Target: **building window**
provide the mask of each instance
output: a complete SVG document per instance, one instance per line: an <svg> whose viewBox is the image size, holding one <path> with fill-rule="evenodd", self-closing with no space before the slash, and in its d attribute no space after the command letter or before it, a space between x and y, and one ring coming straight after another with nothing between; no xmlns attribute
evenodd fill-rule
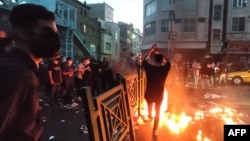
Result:
<svg viewBox="0 0 250 141"><path fill-rule="evenodd" d="M90 44L90 52L92 53L96 53L96 46L94 44Z"/></svg>
<svg viewBox="0 0 250 141"><path fill-rule="evenodd" d="M200 23L204 23L205 22L205 18L199 18L196 20Z"/></svg>
<svg viewBox="0 0 250 141"><path fill-rule="evenodd" d="M247 0L233 0L233 7L237 8L238 7L246 7L247 3Z"/></svg>
<svg viewBox="0 0 250 141"><path fill-rule="evenodd" d="M83 22L80 22L80 32L83 33Z"/></svg>
<svg viewBox="0 0 250 141"><path fill-rule="evenodd" d="M167 19L166 19L162 19L161 22L161 32L168 32L168 26L169 28L168 21Z"/></svg>
<svg viewBox="0 0 250 141"><path fill-rule="evenodd" d="M85 24L83 24L83 33L86 33L87 32L87 28Z"/></svg>
<svg viewBox="0 0 250 141"><path fill-rule="evenodd" d="M214 5L214 20L216 21L221 20L222 6L223 5Z"/></svg>
<svg viewBox="0 0 250 141"><path fill-rule="evenodd" d="M111 51L111 43L106 43L105 46L105 50L107 51Z"/></svg>
<svg viewBox="0 0 250 141"><path fill-rule="evenodd" d="M191 18L189 19L184 19L183 22L184 28L184 32L195 32L195 19Z"/></svg>
<svg viewBox="0 0 250 141"><path fill-rule="evenodd" d="M156 14L156 1L155 0L151 2L152 3L147 4L145 9L146 9L145 13L146 15L145 16L147 17L153 15L155 12Z"/></svg>
<svg viewBox="0 0 250 141"><path fill-rule="evenodd" d="M221 40L221 29L213 29L213 40Z"/></svg>
<svg viewBox="0 0 250 141"><path fill-rule="evenodd" d="M243 17L235 17L237 18L232 18L232 31L245 31L245 18Z"/></svg>
<svg viewBox="0 0 250 141"><path fill-rule="evenodd" d="M83 9L81 7L80 9L80 15L84 14L83 13Z"/></svg>
<svg viewBox="0 0 250 141"><path fill-rule="evenodd" d="M175 20L174 18L175 23L181 23L182 21L182 19L175 18Z"/></svg>
<svg viewBox="0 0 250 141"><path fill-rule="evenodd" d="M96 32L95 28L91 28L91 35L93 35L93 37L96 33Z"/></svg>
<svg viewBox="0 0 250 141"><path fill-rule="evenodd" d="M84 10L84 15L86 18L87 14L87 10Z"/></svg>
<svg viewBox="0 0 250 141"><path fill-rule="evenodd" d="M172 5L170 4L175 4L175 0L169 0L169 4Z"/></svg>
<svg viewBox="0 0 250 141"><path fill-rule="evenodd" d="M144 28L145 30L144 29L145 33L145 36L151 35L155 34L156 26L156 22L154 22L156 21L152 22L148 24L146 24Z"/></svg>

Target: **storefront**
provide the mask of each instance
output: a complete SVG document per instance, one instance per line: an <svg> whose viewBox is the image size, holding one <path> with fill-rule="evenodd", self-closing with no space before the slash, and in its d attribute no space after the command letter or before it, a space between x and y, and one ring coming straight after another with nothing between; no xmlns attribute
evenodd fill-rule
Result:
<svg viewBox="0 0 250 141"><path fill-rule="evenodd" d="M250 66L250 41L229 41L228 43L227 58L227 62L230 63L235 64L237 67L242 68L249 68Z"/></svg>

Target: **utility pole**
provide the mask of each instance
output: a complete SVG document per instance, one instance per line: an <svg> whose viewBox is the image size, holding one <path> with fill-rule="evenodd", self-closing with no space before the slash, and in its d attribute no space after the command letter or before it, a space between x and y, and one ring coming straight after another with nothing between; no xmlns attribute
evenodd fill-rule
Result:
<svg viewBox="0 0 250 141"><path fill-rule="evenodd" d="M169 46L168 49L170 50L169 53L170 59L172 59L174 53L174 49L175 39L177 34L174 30L173 32L173 23L175 18L175 14L174 10L170 10L169 13L169 43L168 41Z"/></svg>
<svg viewBox="0 0 250 141"><path fill-rule="evenodd" d="M209 5L209 12L208 27L208 39L206 48L206 52L205 55L209 55L210 54L211 46L211 38L212 26L212 22L213 8L213 0L210 0Z"/></svg>
<svg viewBox="0 0 250 141"><path fill-rule="evenodd" d="M223 22L222 37L222 44L223 42L222 51L224 55L225 53L225 63L227 66L228 61L227 63L228 55L228 43L226 38L227 30L227 21L228 17L227 19L228 15L228 0L224 0L224 4L223 8L224 6L223 13Z"/></svg>

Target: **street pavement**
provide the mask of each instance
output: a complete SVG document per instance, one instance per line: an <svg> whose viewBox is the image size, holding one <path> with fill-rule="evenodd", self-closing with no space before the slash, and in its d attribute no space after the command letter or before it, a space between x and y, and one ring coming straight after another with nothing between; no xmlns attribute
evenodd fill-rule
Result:
<svg viewBox="0 0 250 141"><path fill-rule="evenodd" d="M81 103L78 103L79 105L75 107L71 106L59 105L51 107L48 103L48 97L47 97L43 95L41 97L40 104L42 108L41 112L41 116L43 121L44 126L44 130L41 141L88 141L89 139L88 134L88 130L86 129L86 125L85 120L84 111L81 107Z"/></svg>
<svg viewBox="0 0 250 141"><path fill-rule="evenodd" d="M75 107L55 106L51 108L48 104L48 99L45 95L41 95L40 105L42 106L41 114L44 124L44 130L42 138L42 141L89 141L88 132L85 126L86 124L85 122L84 111L81 107L81 103L78 103L79 105ZM184 96L186 100L183 101L181 106L183 111L187 111L187 114L191 113L197 109L197 102L200 103L204 99L204 95L210 93L211 97L208 99L224 106L227 106L236 110L245 115L241 117L246 124L250 124L250 119L248 115L250 115L250 85L238 86L232 86L219 88L217 87L209 89L195 89L192 85L188 85L190 86L184 87L185 91ZM152 136L152 121L148 121L143 124L139 124L135 126L136 141L162 141L169 140L173 141L190 140L190 141L195 140L194 136L186 135L191 133L198 126L194 125L189 126L188 131L190 131L185 134L178 135L170 133L170 129L165 126L160 126L158 136ZM212 99L212 94L219 96L223 96L223 98L216 98ZM209 126L210 122L207 122L204 126ZM170 109L167 113L172 112L170 107Z"/></svg>

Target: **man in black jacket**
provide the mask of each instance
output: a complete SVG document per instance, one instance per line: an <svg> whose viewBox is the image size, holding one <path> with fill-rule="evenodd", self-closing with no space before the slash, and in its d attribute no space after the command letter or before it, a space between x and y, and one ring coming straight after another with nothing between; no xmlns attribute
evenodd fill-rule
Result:
<svg viewBox="0 0 250 141"><path fill-rule="evenodd" d="M157 135L157 130L160 118L160 112L161 104L163 100L164 96L164 88L168 73L171 67L171 63L157 50L157 44L154 44L149 51L142 63L144 69L146 74L147 81L146 86L145 99L147 103L148 108L149 118L153 118L152 116L152 112L153 104L155 104L155 113L153 131L153 135ZM150 59L151 54L154 53L154 59Z"/></svg>
<svg viewBox="0 0 250 141"><path fill-rule="evenodd" d="M41 122L39 116L39 90L38 67L43 58L49 58L54 56L60 49L60 42L55 21L55 15L42 6L31 4L24 4L14 7L10 14L10 21L12 25L13 35L16 45L10 52L5 54L0 60L0 126L0 141L37 141L41 139L42 129Z"/></svg>

